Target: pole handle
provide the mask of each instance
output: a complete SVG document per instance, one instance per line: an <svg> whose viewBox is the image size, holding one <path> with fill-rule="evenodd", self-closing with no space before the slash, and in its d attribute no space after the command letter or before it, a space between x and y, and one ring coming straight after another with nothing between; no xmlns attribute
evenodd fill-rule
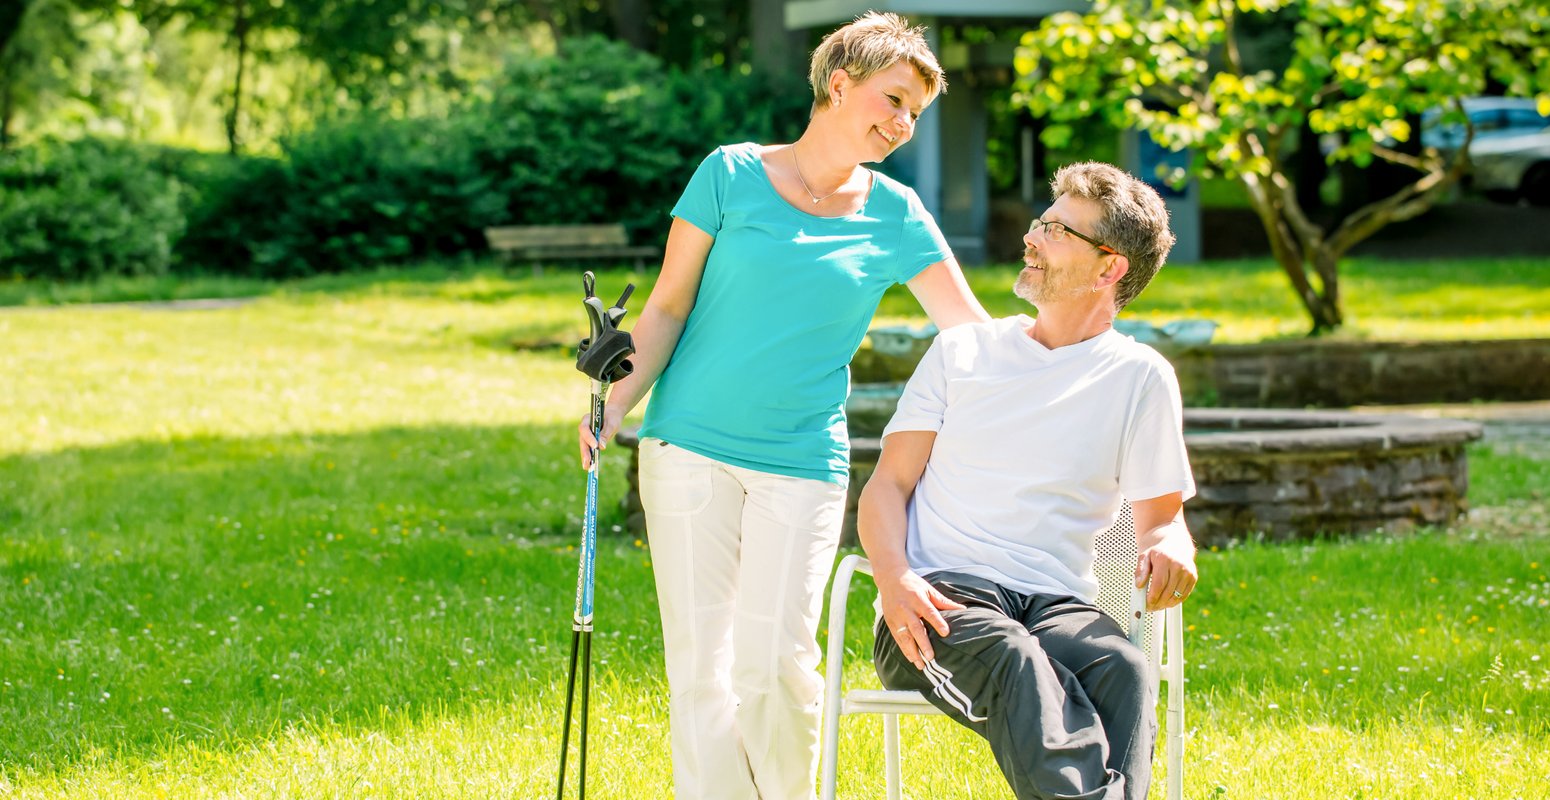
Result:
<svg viewBox="0 0 1550 800"><path fill-rule="evenodd" d="M628 312L623 305L634 291L634 284L628 284L614 307L604 308L602 300L595 295L595 278L590 271L583 274L584 304L588 318L590 335L581 341L577 350L577 368L595 381L613 382L632 374L633 365L626 359L635 352L632 336L618 327Z"/></svg>

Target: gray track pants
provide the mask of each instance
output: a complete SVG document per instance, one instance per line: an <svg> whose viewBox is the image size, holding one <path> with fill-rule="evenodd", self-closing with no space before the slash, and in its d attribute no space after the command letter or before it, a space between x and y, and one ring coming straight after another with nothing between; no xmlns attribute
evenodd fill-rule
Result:
<svg viewBox="0 0 1550 800"><path fill-rule="evenodd" d="M951 632L945 639L930 632L935 658L923 673L906 659L880 620L873 659L886 688L919 691L946 714L987 739L996 760L1018 800L1143 800L1148 791L1156 732L1154 691L1146 678L1147 660L1116 622L1095 607L1076 598L1019 594L977 577L956 573L935 573L926 579L940 591L968 608L943 612Z"/></svg>

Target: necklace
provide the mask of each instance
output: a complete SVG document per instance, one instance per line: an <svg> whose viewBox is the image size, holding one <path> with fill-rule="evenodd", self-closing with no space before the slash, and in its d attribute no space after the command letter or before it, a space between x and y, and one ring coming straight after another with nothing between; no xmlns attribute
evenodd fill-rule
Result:
<svg viewBox="0 0 1550 800"><path fill-rule="evenodd" d="M833 191L821 197L815 195L806 183L801 170L799 161L796 150L796 145L794 142L789 149L793 155L793 159L799 179L804 190L815 205L837 193L847 185L850 181L848 179Z"/></svg>

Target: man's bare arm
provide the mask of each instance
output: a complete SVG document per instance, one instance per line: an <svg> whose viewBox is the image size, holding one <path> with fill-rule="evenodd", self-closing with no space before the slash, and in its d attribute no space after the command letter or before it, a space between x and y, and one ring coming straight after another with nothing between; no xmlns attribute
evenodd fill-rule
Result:
<svg viewBox="0 0 1550 800"><path fill-rule="evenodd" d="M887 437L876 469L863 490L858 506L858 530L861 542L871 562L883 612L889 630L905 656L919 668L934 657L926 629L928 623L941 637L948 634L948 625L939 612L943 609L956 609L964 607L946 598L910 569L906 559L907 505L928 461L937 434L927 431L899 431Z"/></svg>
<svg viewBox="0 0 1550 800"><path fill-rule="evenodd" d="M1182 493L1176 492L1145 500L1132 502L1139 557L1135 575L1137 587L1145 588L1149 579L1151 585L1147 595L1148 610L1160 610L1182 603L1194 589L1198 576L1195 560L1196 549L1185 523L1182 510Z"/></svg>

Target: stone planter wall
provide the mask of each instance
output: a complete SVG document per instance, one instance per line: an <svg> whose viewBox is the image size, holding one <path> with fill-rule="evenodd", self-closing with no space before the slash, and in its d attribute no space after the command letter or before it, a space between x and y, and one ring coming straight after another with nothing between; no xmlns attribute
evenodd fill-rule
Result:
<svg viewBox="0 0 1550 800"><path fill-rule="evenodd" d="M1447 526L1467 511L1467 465L1464 446L1481 435L1481 427L1473 422L1333 412L1279 411L1256 409L1190 409L1186 411L1186 441L1199 494L1186 504L1186 518L1197 540L1205 545L1261 536L1275 540L1307 539L1324 534L1353 534L1377 530L1402 531L1417 526ZM852 465L845 534L847 542L854 543L854 512L860 492L876 465L881 443L875 437L859 436L852 439ZM645 528L634 483L638 464L632 454L631 489L625 501L634 531ZM886 391L873 393L874 411L881 413ZM619 443L636 450L633 432L620 435Z"/></svg>
<svg viewBox="0 0 1550 800"><path fill-rule="evenodd" d="M1550 339L1414 342L1290 341L1244 345L1207 345L1165 353L1178 372L1186 404L1268 408L1339 407L1368 404L1468 402L1474 400L1518 401L1550 398Z"/></svg>
<svg viewBox="0 0 1550 800"><path fill-rule="evenodd" d="M1483 435L1481 425L1469 421L1329 412L1211 409L1190 409L1186 411L1186 443L1199 493L1186 504L1186 518L1198 539L1211 545L1258 534L1277 540L1304 539L1323 534L1353 534L1376 530L1401 531L1418 526L1448 526L1467 511L1468 472L1465 445Z"/></svg>
<svg viewBox="0 0 1550 800"><path fill-rule="evenodd" d="M1174 349L1158 347L1177 370L1186 405L1265 408L1348 407L1353 405L1458 402L1477 400L1513 401L1550 399L1550 339L1382 342L1300 340L1244 345L1208 345ZM930 342L925 339L900 352L885 353L864 346L853 361L852 374L856 384L906 381Z"/></svg>

